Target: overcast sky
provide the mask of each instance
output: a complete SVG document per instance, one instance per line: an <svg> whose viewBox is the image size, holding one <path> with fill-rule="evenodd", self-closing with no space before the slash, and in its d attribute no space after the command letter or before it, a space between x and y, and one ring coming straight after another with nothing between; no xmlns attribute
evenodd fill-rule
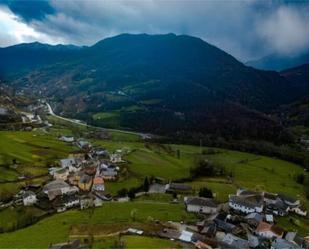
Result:
<svg viewBox="0 0 309 249"><path fill-rule="evenodd" d="M292 55L309 51L309 1L249 0L238 1L228 0L224 1L216 0L211 1L203 0L86 0L0 0L0 46L2 47L24 42L38 41L55 44L60 43L82 45L90 45L104 38L122 33L167 33L186 34L200 37L206 41L215 45L244 61L260 57L272 53L278 53Z"/></svg>

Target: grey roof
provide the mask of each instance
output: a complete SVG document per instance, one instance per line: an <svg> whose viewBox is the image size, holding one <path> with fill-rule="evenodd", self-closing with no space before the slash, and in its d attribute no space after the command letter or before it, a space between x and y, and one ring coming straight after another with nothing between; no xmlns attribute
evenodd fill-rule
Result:
<svg viewBox="0 0 309 249"><path fill-rule="evenodd" d="M235 248L240 249L247 249L248 245L248 241L235 236L229 233L225 235L222 241L226 244Z"/></svg>
<svg viewBox="0 0 309 249"><path fill-rule="evenodd" d="M301 247L296 244L296 243L285 240L285 239L278 238L276 239L272 242L272 248L277 249L301 249Z"/></svg>
<svg viewBox="0 0 309 249"><path fill-rule="evenodd" d="M290 241L294 241L295 238L297 234L297 232L287 232L286 236L285 237L286 240Z"/></svg>
<svg viewBox="0 0 309 249"><path fill-rule="evenodd" d="M92 179L93 178L86 174L83 174L80 179L80 182L83 183L89 183Z"/></svg>
<svg viewBox="0 0 309 249"><path fill-rule="evenodd" d="M253 248L257 247L260 243L258 237L254 236L255 235L248 234L248 238L249 246Z"/></svg>
<svg viewBox="0 0 309 249"><path fill-rule="evenodd" d="M76 164L76 160L73 158L68 158L66 159L61 159L60 162L62 167L66 167L73 166Z"/></svg>
<svg viewBox="0 0 309 249"><path fill-rule="evenodd" d="M276 200L278 196L278 194L270 193L269 192L265 192L264 194L264 198L266 198L272 200Z"/></svg>
<svg viewBox="0 0 309 249"><path fill-rule="evenodd" d="M261 214L257 213L252 213L248 214L246 217L245 215L245 219L251 219L255 220L259 222L263 220L263 216Z"/></svg>
<svg viewBox="0 0 309 249"><path fill-rule="evenodd" d="M217 205L214 201L214 200L210 198L196 197L190 197L186 200L186 204L189 205L204 206L216 208L217 206Z"/></svg>
<svg viewBox="0 0 309 249"><path fill-rule="evenodd" d="M263 205L263 196L258 194L259 195L248 195L244 196L230 195L229 197L229 201L241 205L252 208L259 207Z"/></svg>
<svg viewBox="0 0 309 249"><path fill-rule="evenodd" d="M54 191L59 190L63 188L69 187L69 184L68 184L62 180L56 180L52 181L47 184L43 187L43 190L44 192L49 191Z"/></svg>
<svg viewBox="0 0 309 249"><path fill-rule="evenodd" d="M26 198L30 196L36 196L34 192L30 191L27 191L23 194L23 198Z"/></svg>
<svg viewBox="0 0 309 249"><path fill-rule="evenodd" d="M113 170L103 170L100 172L104 175L102 176L117 176L118 172L117 174L117 171Z"/></svg>
<svg viewBox="0 0 309 249"><path fill-rule="evenodd" d="M192 189L193 188L189 185L178 183L170 183L169 185L169 189L172 190L188 191L191 191Z"/></svg>
<svg viewBox="0 0 309 249"><path fill-rule="evenodd" d="M0 115L7 115L8 113L8 109L1 107L0 108Z"/></svg>
<svg viewBox="0 0 309 249"><path fill-rule="evenodd" d="M298 200L294 198L281 193L278 195L280 199L284 202L294 203L298 201Z"/></svg>

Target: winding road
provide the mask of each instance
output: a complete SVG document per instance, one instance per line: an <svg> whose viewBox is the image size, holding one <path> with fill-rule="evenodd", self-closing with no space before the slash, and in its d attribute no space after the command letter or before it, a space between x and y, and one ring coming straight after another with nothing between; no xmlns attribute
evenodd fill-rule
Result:
<svg viewBox="0 0 309 249"><path fill-rule="evenodd" d="M102 130L119 132L127 134L136 135L140 136L143 138L150 136L152 136L153 135L143 133L128 131L116 129L109 129L101 127L90 125L79 120L67 118L60 116L54 113L54 112L51 106L48 102L45 102L46 105L48 109L48 112L50 115L62 120L66 121L79 125L83 126L90 127Z"/></svg>

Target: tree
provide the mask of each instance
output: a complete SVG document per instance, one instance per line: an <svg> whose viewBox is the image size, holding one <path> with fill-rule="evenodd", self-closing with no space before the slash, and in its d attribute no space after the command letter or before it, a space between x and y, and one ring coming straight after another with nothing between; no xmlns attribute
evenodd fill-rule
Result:
<svg viewBox="0 0 309 249"><path fill-rule="evenodd" d="M149 190L150 185L147 175L144 180L143 188L145 192L148 192Z"/></svg>
<svg viewBox="0 0 309 249"><path fill-rule="evenodd" d="M131 188L128 192L128 196L131 200L135 198L136 189L135 188Z"/></svg>
<svg viewBox="0 0 309 249"><path fill-rule="evenodd" d="M213 198L213 194L211 190L205 187L204 187L200 189L199 192L199 196L202 197L209 198Z"/></svg>
<svg viewBox="0 0 309 249"><path fill-rule="evenodd" d="M296 182L300 184L304 184L305 179L305 175L302 173L301 173L297 175L296 178Z"/></svg>
<svg viewBox="0 0 309 249"><path fill-rule="evenodd" d="M128 190L125 188L121 188L123 189L120 189L117 193L118 196L123 197L127 196L128 194Z"/></svg>

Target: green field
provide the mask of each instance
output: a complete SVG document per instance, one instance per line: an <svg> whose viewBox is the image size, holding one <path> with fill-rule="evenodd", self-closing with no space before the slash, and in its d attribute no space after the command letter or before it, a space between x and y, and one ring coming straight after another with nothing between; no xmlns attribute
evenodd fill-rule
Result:
<svg viewBox="0 0 309 249"><path fill-rule="evenodd" d="M11 163L14 158L20 163L24 165L39 166L45 166L49 163L54 162L55 159L59 159L67 155L70 151L74 150L73 147L65 143L58 141L56 137L42 134L38 132L16 132L0 131L0 165Z"/></svg>
<svg viewBox="0 0 309 249"><path fill-rule="evenodd" d="M139 186L143 181L145 176L154 176L161 177L167 180L174 180L188 177L190 168L194 166L197 160L203 158L215 163L222 165L231 177L201 177L186 183L192 185L196 195L201 187L207 187L212 189L216 199L221 202L226 201L230 193L234 193L239 187L272 192L282 192L301 199L305 206L309 209L309 202L305 198L303 186L295 182L295 175L302 173L309 175L298 165L274 158L223 149L216 149L217 153L203 156L199 147L186 145L163 145L144 143L137 134L128 133L117 131L110 131L110 139L104 140L91 139L92 143L103 147L112 152L118 149L125 149L129 153L123 157L127 162L121 166L126 171L117 182L106 182L106 190L114 195L122 188L130 188ZM127 224L133 222L130 213L133 209L138 209L135 224L145 223L150 217L163 220L189 220L193 217L185 213L183 205L175 205L169 204L171 195L159 195L140 196L136 201L128 203L108 203L103 206L92 211L88 210L82 212L77 210L67 212L46 218L31 226L14 232L0 235L0 245L4 247L31 247L40 248L45 247L51 242L56 243L69 239L71 225L106 224ZM16 169L1 167L0 172L0 180L14 180L23 171L32 172L33 175L38 175L47 170L47 164L65 156L75 148L57 140L58 135L68 134L79 135L86 137L89 130L83 126L78 126L61 120L56 122L53 128L46 134L35 132L0 132L0 164L10 163L14 157L21 165ZM308 218L301 218L297 216L279 218L279 224L284 228L292 230L298 230L301 235L307 235L309 224ZM13 194L26 182L0 183L0 193ZM129 247L139 245L150 238L138 237L130 237L127 243ZM47 180L46 176L32 181L40 183ZM15 213L10 211L8 215L12 220L16 219ZM29 241L28 237L36 237L36 241ZM0 211L0 217L7 216ZM179 149L180 158L176 156Z"/></svg>
<svg viewBox="0 0 309 249"><path fill-rule="evenodd" d="M76 149L75 147L59 141L55 136L42 133L38 131L30 132L22 132L0 131L0 200L6 198L15 193L27 182L39 183L45 181L48 173L48 166L55 163L58 160L67 156L68 154ZM18 180L18 176L26 176L29 180ZM13 160L16 160L17 166L13 167Z"/></svg>
<svg viewBox="0 0 309 249"><path fill-rule="evenodd" d="M124 241L125 248L132 249L142 249L146 247L151 249L156 249L161 248L159 249L178 248L182 248L179 242L169 240L165 239L153 238L141 236L124 236L120 238L122 239L120 240Z"/></svg>
<svg viewBox="0 0 309 249"><path fill-rule="evenodd" d="M158 219L164 221L173 220L178 221L185 220L189 221L194 219L194 216L186 213L183 205L174 205L154 203L130 202L128 203L105 203L102 207L83 211L75 210L69 211L46 218L31 226L11 233L0 234L0 242L1 248L47 248L50 243L58 243L68 240L71 226L77 224L89 225L94 224L130 224L133 228L135 224L146 223L147 220ZM132 210L136 210L136 217L133 221L131 214Z"/></svg>

